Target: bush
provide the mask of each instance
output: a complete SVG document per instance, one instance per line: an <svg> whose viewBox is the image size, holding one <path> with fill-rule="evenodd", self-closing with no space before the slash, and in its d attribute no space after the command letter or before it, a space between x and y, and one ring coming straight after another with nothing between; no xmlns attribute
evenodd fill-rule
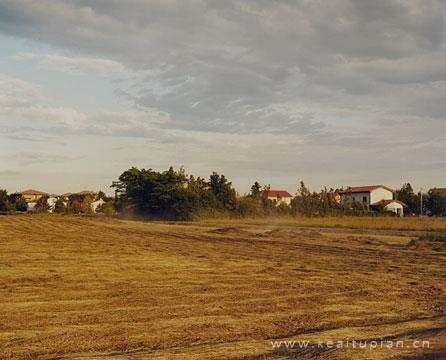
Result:
<svg viewBox="0 0 446 360"><path fill-rule="evenodd" d="M251 197L252 196L244 196L240 198L239 197L237 204L237 206L238 214L243 217L251 217L264 216L265 212L259 199Z"/></svg>

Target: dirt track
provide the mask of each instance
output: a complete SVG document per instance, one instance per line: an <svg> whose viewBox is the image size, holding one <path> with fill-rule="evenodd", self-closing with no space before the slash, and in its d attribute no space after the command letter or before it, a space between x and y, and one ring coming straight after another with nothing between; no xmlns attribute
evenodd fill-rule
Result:
<svg viewBox="0 0 446 360"><path fill-rule="evenodd" d="M417 242L409 247L408 242L419 235L417 231L366 229L361 230L335 227L304 227L299 223L286 225L244 222L175 224L149 223L56 216L0 216L0 358L47 358L57 356L72 358L223 358L238 359L275 358L382 359L428 356L439 359L446 353L446 248L444 243ZM385 342L383 348L331 347L329 343L348 340ZM283 343L273 350L272 341L309 340L308 348L287 348ZM414 341L429 341L430 348L413 348ZM397 340L404 341L404 348L388 348L391 341L395 346Z"/></svg>

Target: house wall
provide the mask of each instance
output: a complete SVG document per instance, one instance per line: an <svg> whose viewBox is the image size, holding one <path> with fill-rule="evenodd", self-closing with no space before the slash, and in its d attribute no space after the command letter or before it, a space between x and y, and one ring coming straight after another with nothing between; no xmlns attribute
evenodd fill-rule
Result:
<svg viewBox="0 0 446 360"><path fill-rule="evenodd" d="M370 193L368 192L363 192L359 193L353 193L341 194L341 203L344 204L348 201L363 202L364 198L366 198L365 204L368 206L370 205Z"/></svg>
<svg viewBox="0 0 446 360"><path fill-rule="evenodd" d="M32 194L26 194L21 196L27 201L25 202L36 202L44 195Z"/></svg>
<svg viewBox="0 0 446 360"><path fill-rule="evenodd" d="M292 204L291 203L291 199L293 198L287 197L279 197L281 198L275 197L270 197L269 195L268 199L274 201L276 201L278 205L282 203L288 205Z"/></svg>
<svg viewBox="0 0 446 360"><path fill-rule="evenodd" d="M379 189L372 190L371 193L370 203L373 204L383 200L393 200L393 193L390 191L386 189L382 188L377 188Z"/></svg>
<svg viewBox="0 0 446 360"><path fill-rule="evenodd" d="M27 211L34 211L36 210L35 207L37 203L35 202L27 202Z"/></svg>
<svg viewBox="0 0 446 360"><path fill-rule="evenodd" d="M47 199L47 203L49 208L49 212L52 213L54 211L56 202L57 202L57 198L55 197L51 197Z"/></svg>

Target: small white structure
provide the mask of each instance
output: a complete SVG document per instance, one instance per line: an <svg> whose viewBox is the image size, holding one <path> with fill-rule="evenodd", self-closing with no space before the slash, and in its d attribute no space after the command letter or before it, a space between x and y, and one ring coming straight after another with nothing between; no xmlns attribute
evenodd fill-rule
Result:
<svg viewBox="0 0 446 360"><path fill-rule="evenodd" d="M54 213L56 203L58 199L59 198L55 195L50 195L50 196L47 200L48 208L48 212L52 213L53 211Z"/></svg>
<svg viewBox="0 0 446 360"><path fill-rule="evenodd" d="M35 205L36 207L37 202L27 202L27 211L31 212L36 211Z"/></svg>
<svg viewBox="0 0 446 360"><path fill-rule="evenodd" d="M105 204L105 202L102 198L100 199L99 199L91 203L91 208L94 214L95 213L96 213L99 208L104 204Z"/></svg>
<svg viewBox="0 0 446 360"><path fill-rule="evenodd" d="M403 216L405 204L397 200L393 199L394 190L382 185L374 185L370 186L351 187L346 190L340 191L339 193L341 197L341 204L344 204L354 202L359 202L364 204L369 211L377 211L381 210L393 212L399 216Z"/></svg>
<svg viewBox="0 0 446 360"><path fill-rule="evenodd" d="M288 191L284 190L265 190L263 193L266 198L270 200L275 201L277 206L281 204L283 204L290 205L293 197Z"/></svg>
<svg viewBox="0 0 446 360"><path fill-rule="evenodd" d="M371 209L373 210L380 211L381 209L388 212L392 212L401 217L404 215L404 208L407 205L400 201L396 200L383 200L379 202L371 205Z"/></svg>

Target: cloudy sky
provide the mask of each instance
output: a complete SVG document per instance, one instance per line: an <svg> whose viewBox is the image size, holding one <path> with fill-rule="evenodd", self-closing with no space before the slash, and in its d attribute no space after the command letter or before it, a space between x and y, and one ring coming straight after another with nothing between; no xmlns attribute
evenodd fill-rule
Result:
<svg viewBox="0 0 446 360"><path fill-rule="evenodd" d="M441 0L260 0L252 1L208 0L59 0L0 0L0 187L13 191L30 187L52 192L61 192L101 188L109 192L109 185L123 171L131 166L159 169L183 165L188 172L204 176L215 170L228 176L243 194L254 180L293 192L299 179L303 179L313 187L384 183L396 187L409 180L415 187L446 186L446 3Z"/></svg>

